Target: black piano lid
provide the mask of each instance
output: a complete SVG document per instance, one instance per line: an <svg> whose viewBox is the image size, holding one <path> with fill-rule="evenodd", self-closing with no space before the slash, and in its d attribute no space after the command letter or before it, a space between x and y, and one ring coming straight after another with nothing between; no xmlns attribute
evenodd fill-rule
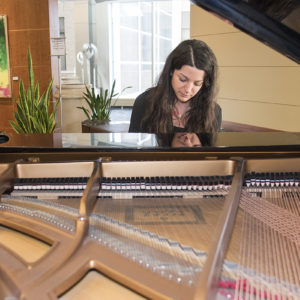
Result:
<svg viewBox="0 0 300 300"><path fill-rule="evenodd" d="M234 26L253 37L300 64L300 0L191 0L194 4L218 15L222 18L229 20ZM294 25L289 24L287 27L289 16L293 17L295 21ZM273 7L274 7L275 12L271 12Z"/></svg>

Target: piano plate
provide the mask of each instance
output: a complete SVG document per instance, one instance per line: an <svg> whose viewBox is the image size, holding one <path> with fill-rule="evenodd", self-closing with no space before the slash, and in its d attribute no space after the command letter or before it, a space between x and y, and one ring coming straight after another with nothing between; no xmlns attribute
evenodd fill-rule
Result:
<svg viewBox="0 0 300 300"><path fill-rule="evenodd" d="M250 197L254 204L265 201L266 192L262 193L260 183L247 188L245 181L245 174L257 173L295 173L300 171L300 159L268 159L246 160L238 160L198 161L174 161L116 162L101 162L101 160L86 162L50 163L17 163L0 165L2 187L7 187L2 192L0 205L1 265L1 279L0 293L2 297L23 295L26 299L47 298L75 299L84 292L78 286L88 286L94 282L103 282L103 286L112 287L123 299L127 294L129 299L141 298L168 299L214 299L233 294L237 284L241 282L241 244L250 246L248 241L243 241L245 213L254 215L246 206L245 197ZM152 189L153 197L122 198L122 190L117 198L98 198L101 191L101 178L143 177L141 176L182 178L186 176L204 177L215 176L222 184L212 186L202 185L206 193L212 191L211 196L187 197L155 197L156 189ZM16 179L41 178L79 178L87 177L86 185L80 197L69 194L62 197L39 197L32 195L15 194L13 183ZM261 290L278 295L299 296L298 282L284 282L285 287L288 283L292 291L272 290L271 283L261 286ZM300 260L297 251L295 256L280 262L282 268ZM295 180L291 183L282 184L281 188L298 189L296 203L299 199L299 189ZM290 223L300 217L293 215L283 228L275 228L279 233L292 227ZM270 270L265 272L265 276L279 277L277 285L287 279ZM299 247L296 240L285 233L285 237L295 247ZM103 289L92 288L91 293L102 293ZM225 185L221 178L230 178L230 185ZM271 220L266 219L264 225L269 227ZM265 249L256 248L257 253ZM265 221L258 216L258 222ZM243 293L248 293L244 288Z"/></svg>

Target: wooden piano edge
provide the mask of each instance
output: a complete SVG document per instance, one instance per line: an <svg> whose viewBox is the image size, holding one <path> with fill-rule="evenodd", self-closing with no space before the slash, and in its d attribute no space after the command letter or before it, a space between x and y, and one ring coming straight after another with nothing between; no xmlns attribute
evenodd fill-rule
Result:
<svg viewBox="0 0 300 300"><path fill-rule="evenodd" d="M206 151L203 147L200 152L196 149L192 149L188 152L179 150L173 151L114 151L72 151L65 150L56 152L52 151L38 151L40 150L29 151L28 149L20 151L20 150L4 152L0 152L0 160L4 162L13 162L19 159L27 160L32 158L36 158L41 162L52 162L83 161L96 160L100 158L104 160L115 161L123 161L127 160L132 161L172 160L196 160L211 159L215 160L220 159L230 159L233 157L242 157L245 159L266 158L293 158L300 157L300 151L299 147L296 149L283 149L274 147L274 149L253 149L250 151L247 149L233 149L230 151L221 151L217 149L208 148Z"/></svg>

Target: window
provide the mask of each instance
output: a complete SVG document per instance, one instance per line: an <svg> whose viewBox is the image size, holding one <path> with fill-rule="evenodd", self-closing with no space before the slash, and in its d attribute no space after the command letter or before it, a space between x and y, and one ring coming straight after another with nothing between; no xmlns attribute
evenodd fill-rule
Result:
<svg viewBox="0 0 300 300"><path fill-rule="evenodd" d="M132 88L124 91L120 97L128 98L128 102L123 101L124 105L130 104L135 97L146 89L154 85L169 53L180 41L189 37L190 0L124 0L120 1L86 0L59 0L59 11L60 35L66 37L66 58L61 59L62 68L64 76L71 76L86 84L93 84L97 91L100 87L110 88L114 79L116 80L116 92L120 92L125 87L132 86ZM88 59L84 54L83 47L87 44L93 44L97 50L92 58Z"/></svg>
<svg viewBox="0 0 300 300"><path fill-rule="evenodd" d="M116 79L117 88L121 90L129 85L133 88L124 91L123 96L128 97L134 97L148 88L154 85L162 69L167 56L176 45L182 40L189 37L187 35L186 16L189 9L189 1L175 0L171 1L148 1L126 2L112 2L109 9L110 13L110 56L111 71L110 74L111 80Z"/></svg>
<svg viewBox="0 0 300 300"><path fill-rule="evenodd" d="M65 37L65 21L64 17L59 17L59 36L61 37ZM66 56L61 56L61 70L64 71L66 70Z"/></svg>

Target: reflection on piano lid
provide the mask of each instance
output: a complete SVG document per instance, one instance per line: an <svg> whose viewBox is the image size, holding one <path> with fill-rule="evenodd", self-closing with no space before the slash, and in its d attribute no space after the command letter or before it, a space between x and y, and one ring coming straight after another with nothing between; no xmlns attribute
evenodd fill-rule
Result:
<svg viewBox="0 0 300 300"><path fill-rule="evenodd" d="M221 131L213 135L205 133L197 133L157 134L133 133L65 133L43 134L26 134L22 135L14 133L8 133L9 141L0 145L0 157L4 157L11 156L13 160L20 158L39 156L43 153L47 152L48 158L53 154L55 161L61 160L57 153L74 155L73 159L78 159L79 156L85 159L94 159L96 154L101 152L103 156L115 157L120 155L125 152L131 155L137 160L139 155L150 150L153 156L163 152L173 153L177 155L183 151L197 153L200 155L205 152L222 152L223 157L230 157L225 153L234 152L243 152L243 158L256 151L265 152L280 152L284 157L287 151L299 154L300 148L300 132L225 132ZM189 141L189 146L184 139L190 138L186 135L194 136L193 140ZM85 153L83 157L80 153ZM182 157L187 157L186 153Z"/></svg>
<svg viewBox="0 0 300 300"><path fill-rule="evenodd" d="M158 146L161 147L169 147L173 148L188 147L197 147L214 146L216 140L217 134L205 133L183 132L174 132L176 133L168 134L156 134L156 138Z"/></svg>
<svg viewBox="0 0 300 300"><path fill-rule="evenodd" d="M215 134L206 133L176 132L178 133L164 134L127 133L112 133L70 134L65 133L61 135L62 139L62 148L98 148L116 150L132 149L133 150L149 150L153 151L156 149L161 150L171 148L175 151L181 148L193 148L201 150L202 147L217 148L220 152L225 146L228 150L232 147L243 147L247 146L250 152L249 146L253 146L257 148L262 148L266 146L282 146L295 145L294 150L299 149L300 143L300 133L296 132L219 132Z"/></svg>
<svg viewBox="0 0 300 300"><path fill-rule="evenodd" d="M222 18L230 21L236 27L273 48L284 55L300 64L300 0L236 0L193 0L192 2L206 10L216 13L218 15Z"/></svg>

